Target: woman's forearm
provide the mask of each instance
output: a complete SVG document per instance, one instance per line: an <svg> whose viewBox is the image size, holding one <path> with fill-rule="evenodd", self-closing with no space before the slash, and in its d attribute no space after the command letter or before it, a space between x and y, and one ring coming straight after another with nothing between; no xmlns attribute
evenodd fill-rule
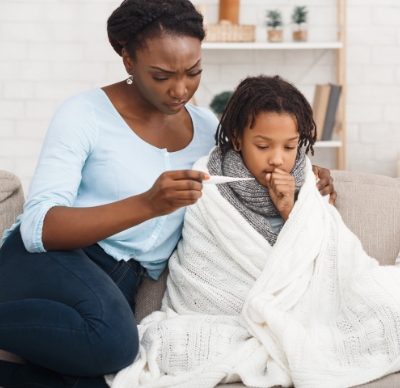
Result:
<svg viewBox="0 0 400 388"><path fill-rule="evenodd" d="M153 212L146 197L146 193L132 197L110 204L85 208L76 208L57 206L52 208L48 211L44 220L42 235L42 240L44 248L48 251L55 250L71 250L81 248L93 244L106 238L150 219L156 216Z"/></svg>
<svg viewBox="0 0 400 388"><path fill-rule="evenodd" d="M170 214L178 209L195 203L201 196L202 180L208 179L208 175L200 171L188 170L172 171L163 172L150 189L142 194L109 204L100 206L85 208L76 208L57 206L50 209L45 216L42 233L42 242L45 250L70 250L84 247L90 245L122 231L137 225L152 218Z"/></svg>

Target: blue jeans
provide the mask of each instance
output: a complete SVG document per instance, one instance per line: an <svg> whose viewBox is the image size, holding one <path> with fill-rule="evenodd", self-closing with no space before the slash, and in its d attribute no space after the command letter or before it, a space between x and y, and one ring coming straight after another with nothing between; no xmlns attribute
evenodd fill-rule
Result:
<svg viewBox="0 0 400 388"><path fill-rule="evenodd" d="M19 371L14 371L14 380L8 376L8 381L0 375L0 387L18 385L26 387L48 386L52 388L63 387L106 387L102 375L116 372L132 363L138 353L138 333L134 315L136 291L141 283L144 270L140 263L133 260L125 261L116 261L111 257L97 244L81 249L70 251L55 251L31 254L25 250L18 227L6 240L0 251L0 348L19 355L28 361L26 368L37 368L38 382L34 381L34 377L30 377L32 385L26 384L18 379L25 373L21 366ZM8 363L2 363L0 370L6 368ZM55 385L56 377L62 382ZM45 383L47 370L49 383ZM85 385L85 379L91 383ZM98 381L97 385L93 385L93 381Z"/></svg>

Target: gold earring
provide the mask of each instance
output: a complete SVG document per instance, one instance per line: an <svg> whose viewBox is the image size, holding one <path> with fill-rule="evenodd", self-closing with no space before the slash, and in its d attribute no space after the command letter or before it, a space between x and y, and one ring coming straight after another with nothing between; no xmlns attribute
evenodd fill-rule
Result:
<svg viewBox="0 0 400 388"><path fill-rule="evenodd" d="M131 75L126 81L127 84L129 85L133 83L132 77L133 78Z"/></svg>

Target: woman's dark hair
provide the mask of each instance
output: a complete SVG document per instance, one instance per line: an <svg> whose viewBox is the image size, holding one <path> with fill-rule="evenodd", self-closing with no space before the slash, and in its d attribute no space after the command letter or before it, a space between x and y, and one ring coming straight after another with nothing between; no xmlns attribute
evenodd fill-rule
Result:
<svg viewBox="0 0 400 388"><path fill-rule="evenodd" d="M147 39L167 34L182 36L188 36L197 38L201 41L205 38L205 32L203 26L203 17L195 8L189 0L124 0L118 8L112 13L107 22L107 30L109 41L116 52L121 56L122 49L125 48L130 56L134 59L136 50L145 47Z"/></svg>
<svg viewBox="0 0 400 388"><path fill-rule="evenodd" d="M306 154L310 149L313 156L314 153L313 146L316 140L316 126L313 119L312 108L301 92L294 86L277 75L272 77L261 75L256 77L249 77L243 80L238 86L230 99L219 124L216 135L216 144L219 145L222 153L233 147L232 141L243 136L243 132L248 123L250 116L251 118L250 128L253 127L257 115L262 112L267 112L286 113L292 115L296 118L298 131L300 136L299 141L299 146L306 146Z"/></svg>

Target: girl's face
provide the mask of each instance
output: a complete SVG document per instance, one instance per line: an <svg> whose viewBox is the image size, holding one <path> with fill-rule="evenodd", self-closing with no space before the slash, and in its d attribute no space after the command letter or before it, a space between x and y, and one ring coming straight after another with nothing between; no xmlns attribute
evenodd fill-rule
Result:
<svg viewBox="0 0 400 388"><path fill-rule="evenodd" d="M164 35L166 36L148 39L144 48L136 51L134 60L131 59L124 49L123 54L124 63L128 73L132 74L133 80L131 87L135 88L145 103L167 114L172 115L178 113L192 97L197 89L200 81L202 68L201 63L201 44L199 40L195 38L186 36L176 36Z"/></svg>
<svg viewBox="0 0 400 388"><path fill-rule="evenodd" d="M297 123L295 117L286 113L280 114L273 112L262 112L257 115L252 129L250 129L251 118L250 116L248 124L244 130L242 138L238 139L234 147L238 151L240 151L245 165L260 184L266 187L266 174L273 172L277 167L289 174L294 166L297 154L299 135L297 128Z"/></svg>

